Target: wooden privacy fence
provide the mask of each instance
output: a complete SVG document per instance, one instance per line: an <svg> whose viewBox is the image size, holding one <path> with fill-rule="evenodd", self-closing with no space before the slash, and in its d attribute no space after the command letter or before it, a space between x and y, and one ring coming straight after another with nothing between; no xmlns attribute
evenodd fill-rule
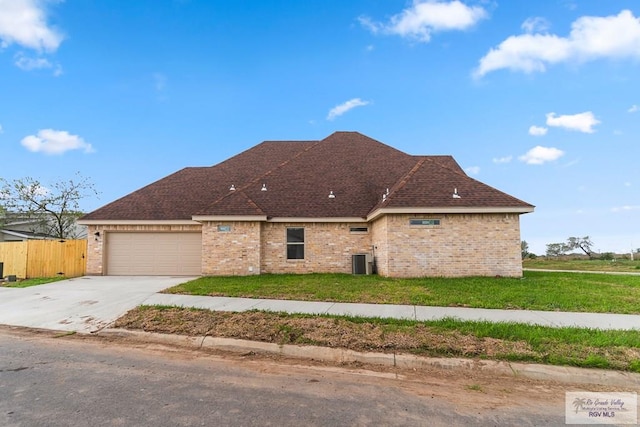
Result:
<svg viewBox="0 0 640 427"><path fill-rule="evenodd" d="M84 275L86 271L87 240L31 240L20 242L6 242L0 243L0 263L3 263L3 276L14 275L21 278L51 277L61 275L68 277L75 277Z"/></svg>

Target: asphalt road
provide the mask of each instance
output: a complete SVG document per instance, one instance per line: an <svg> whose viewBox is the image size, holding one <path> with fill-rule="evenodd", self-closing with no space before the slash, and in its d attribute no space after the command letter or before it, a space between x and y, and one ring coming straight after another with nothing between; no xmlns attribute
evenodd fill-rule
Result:
<svg viewBox="0 0 640 427"><path fill-rule="evenodd" d="M303 367L300 361L275 360L252 355L238 356L206 353L176 348L136 344L83 335L57 336L52 332L37 333L14 328L0 327L0 426L224 426L228 425L249 426L443 426L564 425L564 389L559 385L467 376L451 372L403 372L366 370L361 367L338 367L309 362Z"/></svg>

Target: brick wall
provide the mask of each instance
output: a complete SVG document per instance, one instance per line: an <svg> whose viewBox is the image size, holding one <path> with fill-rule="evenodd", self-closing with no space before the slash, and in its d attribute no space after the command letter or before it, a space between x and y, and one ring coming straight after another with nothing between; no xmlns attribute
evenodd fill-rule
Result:
<svg viewBox="0 0 640 427"><path fill-rule="evenodd" d="M201 230L201 226L197 224L193 225L97 225L92 225L88 226L87 243L88 241L86 275L103 275L105 271L105 260L104 243L106 240L109 232L169 232L190 231L192 232ZM99 232L101 236L95 236L95 232Z"/></svg>
<svg viewBox="0 0 640 427"><path fill-rule="evenodd" d="M262 223L262 261L261 268L264 273L310 273L315 272L338 273L352 273L351 255L355 254L371 253L371 231L369 226L369 232L363 234L350 232L350 227L368 227L366 223L359 224L355 223ZM305 231L305 258L301 260L288 260L286 249L286 231L287 227L302 227Z"/></svg>
<svg viewBox="0 0 640 427"><path fill-rule="evenodd" d="M385 215L375 220L371 225L372 235L372 244L374 247L374 252L377 270L378 274L385 276L389 276L389 256L388 239L387 235L388 231L388 220L389 216Z"/></svg>
<svg viewBox="0 0 640 427"><path fill-rule="evenodd" d="M382 274L397 277L440 276L499 276L522 277L520 242L519 215L515 214L448 214L446 215L388 215L386 224L387 252L387 267L378 270ZM440 219L440 226L409 226L409 218L419 218ZM385 234L381 224L379 234ZM384 237L377 246L383 246ZM383 252L378 248L378 254Z"/></svg>
<svg viewBox="0 0 640 427"><path fill-rule="evenodd" d="M202 262L203 268L202 275L250 275L261 274L261 222L208 222L203 224L202 233L202 247L203 253Z"/></svg>
<svg viewBox="0 0 640 427"><path fill-rule="evenodd" d="M202 275L247 275L265 273L298 273L329 272L352 273L351 255L361 253L375 253L379 275L395 277L447 276L500 276L520 277L522 273L519 220L518 214L449 214L445 215L387 215L377 219L372 223L283 223L261 222L209 222L202 225L138 225L90 226L88 234L87 274L100 275L104 273L104 240L110 231L202 231ZM301 227L305 229L305 260L286 260L286 227ZM429 218L442 220L440 226L409 226L409 218ZM369 233L359 234L350 232L350 227L369 227ZM229 231L219 231L219 226L229 226ZM98 239L93 238L97 230L102 234Z"/></svg>

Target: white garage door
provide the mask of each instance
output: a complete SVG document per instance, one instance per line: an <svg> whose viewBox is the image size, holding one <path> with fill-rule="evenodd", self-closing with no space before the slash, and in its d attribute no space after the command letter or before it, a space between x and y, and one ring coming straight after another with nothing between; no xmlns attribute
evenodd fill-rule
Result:
<svg viewBox="0 0 640 427"><path fill-rule="evenodd" d="M106 269L108 275L200 275L202 270L201 263L201 252L202 244L201 233L121 233L113 232L106 235L107 250Z"/></svg>

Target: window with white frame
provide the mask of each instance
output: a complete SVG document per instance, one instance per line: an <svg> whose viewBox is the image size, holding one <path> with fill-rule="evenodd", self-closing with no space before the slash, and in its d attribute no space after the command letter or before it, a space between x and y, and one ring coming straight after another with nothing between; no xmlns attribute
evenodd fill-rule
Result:
<svg viewBox="0 0 640 427"><path fill-rule="evenodd" d="M287 259L290 260L304 259L304 242L305 238L304 234L304 228L298 227L291 227L287 229L286 233L287 245Z"/></svg>

